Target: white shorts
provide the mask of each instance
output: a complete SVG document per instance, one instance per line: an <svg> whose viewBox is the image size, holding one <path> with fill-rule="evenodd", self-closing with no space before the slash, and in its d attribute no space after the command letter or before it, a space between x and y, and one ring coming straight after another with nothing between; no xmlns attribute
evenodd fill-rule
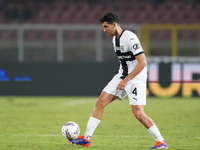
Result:
<svg viewBox="0 0 200 150"><path fill-rule="evenodd" d="M142 80L133 80L135 79L130 80L124 90L117 90L117 85L118 87L119 82L123 81L122 80L119 75L115 75L113 78L107 85L107 86L102 90L112 95L118 96L117 97L121 100L123 100L127 94L129 99L129 104L132 105L146 105L146 79Z"/></svg>

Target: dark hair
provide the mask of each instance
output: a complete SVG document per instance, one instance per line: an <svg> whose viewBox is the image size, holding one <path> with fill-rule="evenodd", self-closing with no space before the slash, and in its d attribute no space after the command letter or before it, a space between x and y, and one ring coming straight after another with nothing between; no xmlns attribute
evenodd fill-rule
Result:
<svg viewBox="0 0 200 150"><path fill-rule="evenodd" d="M119 23L119 19L117 15L113 12L110 12L106 13L102 18L101 16L100 21L101 25L103 22L107 22L109 24L113 24L114 22Z"/></svg>

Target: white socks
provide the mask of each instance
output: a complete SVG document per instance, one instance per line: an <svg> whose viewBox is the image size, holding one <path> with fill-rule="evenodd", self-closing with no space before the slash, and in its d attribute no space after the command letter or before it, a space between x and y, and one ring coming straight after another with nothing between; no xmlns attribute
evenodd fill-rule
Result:
<svg viewBox="0 0 200 150"><path fill-rule="evenodd" d="M148 129L147 129L149 133L153 136L156 141L160 141L163 142L164 140L164 139L161 134L159 130L155 124L153 126Z"/></svg>
<svg viewBox="0 0 200 150"><path fill-rule="evenodd" d="M89 119L86 129L85 134L84 133L85 138L89 140L93 134L96 128L100 122L100 120L91 116ZM147 129L149 133L153 136L156 141L159 141L163 142L164 140L164 139L161 134L159 130L156 125L155 123L153 126L148 129Z"/></svg>
<svg viewBox="0 0 200 150"><path fill-rule="evenodd" d="M89 140L93 134L93 133L100 122L100 120L95 118L91 116L89 119L86 130L84 135L86 139L88 139Z"/></svg>

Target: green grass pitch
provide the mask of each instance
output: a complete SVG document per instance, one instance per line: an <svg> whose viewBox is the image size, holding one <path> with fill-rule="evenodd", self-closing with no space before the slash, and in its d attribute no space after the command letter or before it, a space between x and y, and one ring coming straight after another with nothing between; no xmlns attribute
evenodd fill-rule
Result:
<svg viewBox="0 0 200 150"><path fill-rule="evenodd" d="M122 101L114 101L105 108L103 117L92 138L90 147L75 146L69 143L61 134L61 128L64 123L68 121L74 121L78 123L81 129L81 133L84 134L87 122L96 101L96 97L12 97L0 97L0 150L64 150L68 149L73 150L80 150L84 149L91 150L146 150L155 145L155 141L139 121L137 121L131 111L131 109L127 98ZM171 150L200 150L200 99L199 98L171 98L167 99L151 98L147 98L147 106L145 106L145 113L152 118L156 123Z"/></svg>

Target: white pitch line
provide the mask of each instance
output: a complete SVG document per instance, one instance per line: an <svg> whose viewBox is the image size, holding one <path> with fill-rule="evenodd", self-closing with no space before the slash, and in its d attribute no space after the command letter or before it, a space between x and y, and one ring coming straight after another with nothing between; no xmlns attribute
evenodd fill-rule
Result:
<svg viewBox="0 0 200 150"><path fill-rule="evenodd" d="M85 99L79 99L81 100L76 100L65 103L65 106L73 106L83 104L87 102Z"/></svg>
<svg viewBox="0 0 200 150"><path fill-rule="evenodd" d="M18 134L20 135L16 134L10 135L6 134L8 135L0 134L0 136L52 136L50 137L55 136L63 136L61 135L22 135Z"/></svg>
<svg viewBox="0 0 200 150"><path fill-rule="evenodd" d="M147 136L139 136L125 135L95 135L92 137L101 137L110 138L114 138L118 137L116 138L120 137L125 138L138 137L149 137Z"/></svg>
<svg viewBox="0 0 200 150"><path fill-rule="evenodd" d="M119 136L117 135L95 135L92 137L102 137L111 138L120 137L124 138L137 137L148 137L146 136L138 136L124 135ZM59 136L63 136L61 135L26 135L20 134L22 135L18 134L20 135L17 134L9 135L0 134L0 136L20 136L18 137L22 136L20 137L25 136L35 136L46 137L50 136L48 137Z"/></svg>
<svg viewBox="0 0 200 150"><path fill-rule="evenodd" d="M141 136L127 135L93 135L93 137L97 137L112 138L120 138L118 137L123 138L139 138L142 137L140 138L145 137L150 137L148 136ZM50 135L30 135L26 134L28 135L24 134L11 134L13 135L5 134L0 134L0 136L17 136L21 137L25 136L23 137L28 136L26 137L31 136L46 137L56 137L63 136L61 134L59 135L60 134ZM195 138L200 138L200 137L192 137Z"/></svg>

